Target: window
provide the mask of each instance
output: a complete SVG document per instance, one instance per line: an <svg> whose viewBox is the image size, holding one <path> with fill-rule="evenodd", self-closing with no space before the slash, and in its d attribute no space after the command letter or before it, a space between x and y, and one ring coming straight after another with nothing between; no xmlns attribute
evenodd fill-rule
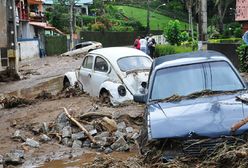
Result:
<svg viewBox="0 0 248 168"><path fill-rule="evenodd" d="M95 71L106 72L108 71L108 65L106 61L102 58L101 57L97 57L95 63L94 71L95 69Z"/></svg>
<svg viewBox="0 0 248 168"><path fill-rule="evenodd" d="M128 56L130 57L125 57L118 60L117 62L119 67L121 71L125 71L123 72L130 71L140 69L150 69L152 61L146 57L142 56Z"/></svg>
<svg viewBox="0 0 248 168"><path fill-rule="evenodd" d="M74 49L77 49L82 48L82 44L79 44L75 46Z"/></svg>
<svg viewBox="0 0 248 168"><path fill-rule="evenodd" d="M83 66L82 64L83 68L92 69L93 61L93 57L92 56L89 56L85 57L85 58L83 62Z"/></svg>

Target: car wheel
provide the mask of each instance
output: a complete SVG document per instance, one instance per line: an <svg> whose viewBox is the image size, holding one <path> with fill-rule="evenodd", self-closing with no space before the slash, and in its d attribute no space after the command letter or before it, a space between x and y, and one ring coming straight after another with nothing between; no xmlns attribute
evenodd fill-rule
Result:
<svg viewBox="0 0 248 168"><path fill-rule="evenodd" d="M69 81L67 77L65 77L63 83L63 90L64 90L69 87L71 86Z"/></svg>
<svg viewBox="0 0 248 168"><path fill-rule="evenodd" d="M101 91L99 98L101 103L103 104L110 105L111 105L110 95L108 91L106 90L102 90L104 91Z"/></svg>

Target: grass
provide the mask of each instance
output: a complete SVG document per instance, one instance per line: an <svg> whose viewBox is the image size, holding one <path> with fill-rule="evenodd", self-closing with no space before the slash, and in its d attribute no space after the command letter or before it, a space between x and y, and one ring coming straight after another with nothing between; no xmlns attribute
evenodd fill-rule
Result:
<svg viewBox="0 0 248 168"><path fill-rule="evenodd" d="M130 18L134 18L142 23L142 24L145 28L147 24L147 10L139 8L132 7L126 6L122 6L118 5L114 7L116 7L119 9L123 10L124 14L128 17ZM156 13L153 11L151 11L150 14L150 29L153 30L164 30L164 29L170 20L174 20L174 19L160 14ZM184 22L180 21L180 29L184 30L188 28L188 24Z"/></svg>

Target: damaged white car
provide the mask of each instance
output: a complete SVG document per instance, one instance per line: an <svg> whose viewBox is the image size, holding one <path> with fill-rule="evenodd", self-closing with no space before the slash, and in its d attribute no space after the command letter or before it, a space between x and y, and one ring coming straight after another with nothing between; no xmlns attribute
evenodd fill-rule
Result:
<svg viewBox="0 0 248 168"><path fill-rule="evenodd" d="M106 103L110 103L113 105L117 105L124 102L129 100L133 100L133 95L138 94L144 94L146 86L148 79L150 68L152 63L152 59L147 55L141 51L136 49L124 47L109 47L95 50L90 52L83 60L82 64L79 69L74 72L68 72L65 74L63 84L65 88L69 86L73 86L77 85L85 92L90 94L90 96L95 96L99 97L102 102Z"/></svg>

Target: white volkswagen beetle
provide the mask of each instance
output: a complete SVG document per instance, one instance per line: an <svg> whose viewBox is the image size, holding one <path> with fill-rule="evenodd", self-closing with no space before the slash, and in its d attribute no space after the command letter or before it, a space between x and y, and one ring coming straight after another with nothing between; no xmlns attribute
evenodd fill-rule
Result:
<svg viewBox="0 0 248 168"><path fill-rule="evenodd" d="M98 96L102 102L109 103L113 105L117 105L124 102L128 100L133 100L133 95L138 94L144 94L152 61L150 57L141 51L133 48L121 47L110 47L94 50L87 54L83 60L82 64L78 70L74 72L68 72L65 74L63 83L64 87L73 86L76 84L84 91L92 96Z"/></svg>

